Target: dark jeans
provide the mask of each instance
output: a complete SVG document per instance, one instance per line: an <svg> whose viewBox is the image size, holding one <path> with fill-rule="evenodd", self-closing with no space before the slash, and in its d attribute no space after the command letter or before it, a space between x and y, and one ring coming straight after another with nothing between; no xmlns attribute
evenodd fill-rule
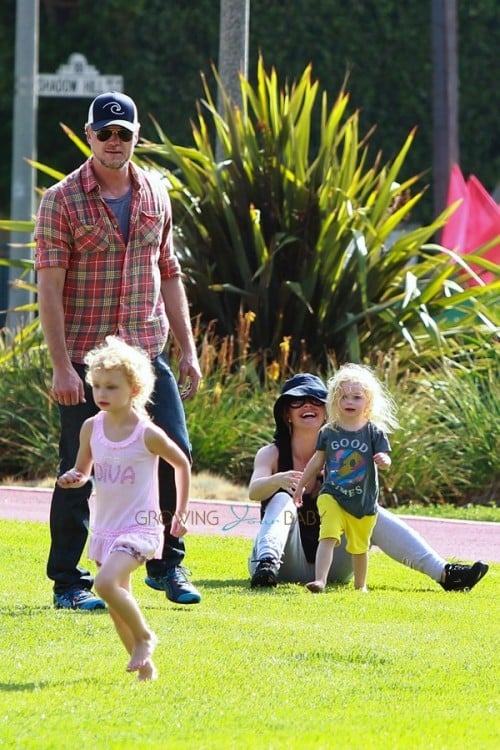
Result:
<svg viewBox="0 0 500 750"><path fill-rule="evenodd" d="M78 565L88 537L89 517L89 498L93 484L89 482L83 488L67 490L56 486L52 498L50 514L51 545L47 565L47 576L54 581L54 592L61 592L71 587L91 588L94 582L91 573ZM176 381L166 358L162 355L153 361L156 373L156 380L152 403L149 409L153 421L164 430L190 458L190 445L183 406ZM176 506L176 494L173 468L160 458L159 469L159 499L165 525L165 539L161 560L152 560L147 563L148 575L160 576L168 568L182 563L185 555L184 541L170 535L171 520ZM79 432L84 421L97 413L98 409L93 399L91 389L85 382L85 394L86 402L75 406L59 406L61 429L59 445L60 475L74 466L79 446ZM83 380L85 373L84 365L73 364Z"/></svg>

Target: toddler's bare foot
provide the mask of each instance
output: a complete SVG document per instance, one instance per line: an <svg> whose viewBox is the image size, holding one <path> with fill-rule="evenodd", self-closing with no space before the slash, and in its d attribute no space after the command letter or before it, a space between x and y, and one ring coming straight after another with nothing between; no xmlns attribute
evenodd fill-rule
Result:
<svg viewBox="0 0 500 750"><path fill-rule="evenodd" d="M324 592L325 588L325 583L324 585L322 581L317 580L307 583L306 582L306 587L310 592L315 593L320 593Z"/></svg>
<svg viewBox="0 0 500 750"><path fill-rule="evenodd" d="M131 672L133 671L137 671L146 664L147 661L151 659L158 641L157 636L153 633L151 633L150 637L137 642L134 648L129 662L127 666L127 671Z"/></svg>
<svg viewBox="0 0 500 750"><path fill-rule="evenodd" d="M158 677L158 672L152 660L148 659L138 670L138 681L145 681L156 680Z"/></svg>

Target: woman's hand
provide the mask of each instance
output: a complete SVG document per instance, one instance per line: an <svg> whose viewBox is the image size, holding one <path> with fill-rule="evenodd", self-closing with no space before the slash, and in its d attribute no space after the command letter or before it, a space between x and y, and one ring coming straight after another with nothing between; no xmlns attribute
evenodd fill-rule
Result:
<svg viewBox="0 0 500 750"><path fill-rule="evenodd" d="M279 488L284 490L293 496L298 485L302 477L303 472L292 470L284 472L281 472L275 475L276 478L279 482Z"/></svg>
<svg viewBox="0 0 500 750"><path fill-rule="evenodd" d="M293 494L293 500L294 504L298 507L302 507L303 503L302 496L304 491L304 487L300 484L299 485Z"/></svg>

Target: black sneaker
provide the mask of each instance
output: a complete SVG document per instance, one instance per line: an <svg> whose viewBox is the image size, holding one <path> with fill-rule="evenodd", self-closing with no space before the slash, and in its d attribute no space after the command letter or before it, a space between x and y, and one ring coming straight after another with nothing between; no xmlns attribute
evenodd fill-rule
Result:
<svg viewBox="0 0 500 750"><path fill-rule="evenodd" d="M54 593L54 605L56 609L66 609L90 611L107 608L105 602L90 591L86 589L82 589L74 588L61 593Z"/></svg>
<svg viewBox="0 0 500 750"><path fill-rule="evenodd" d="M439 584L447 591L468 591L474 587L488 572L489 566L481 561L477 561L473 565L449 564L445 565L445 581Z"/></svg>
<svg viewBox="0 0 500 750"><path fill-rule="evenodd" d="M251 580L251 588L260 587L276 587L278 580L277 581L279 567L275 559L271 558L264 558L259 561Z"/></svg>

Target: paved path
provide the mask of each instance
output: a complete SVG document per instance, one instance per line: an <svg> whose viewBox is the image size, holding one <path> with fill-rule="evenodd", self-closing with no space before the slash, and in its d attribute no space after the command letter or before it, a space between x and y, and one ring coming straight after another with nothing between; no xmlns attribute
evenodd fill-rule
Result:
<svg viewBox="0 0 500 750"><path fill-rule="evenodd" d="M500 523L484 523L480 522L404 516L408 524L418 531L437 552L447 559L455 559L464 561L482 559L487 562L500 562ZM190 504L190 508L188 521L191 533L240 536L250 539L254 537L259 520L259 511L257 505L238 502L198 500L193 499ZM50 501L52 490L33 488L0 486L0 518L25 521L48 522Z"/></svg>

